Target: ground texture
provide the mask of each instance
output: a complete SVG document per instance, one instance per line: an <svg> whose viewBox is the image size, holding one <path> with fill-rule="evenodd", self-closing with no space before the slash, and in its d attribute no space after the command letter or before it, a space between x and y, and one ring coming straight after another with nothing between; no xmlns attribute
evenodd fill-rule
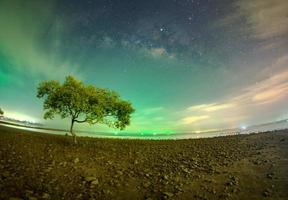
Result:
<svg viewBox="0 0 288 200"><path fill-rule="evenodd" d="M79 138L79 145L73 145L71 137L27 132L0 126L0 199L26 199L30 200L41 199L151 199L288 199L288 131L278 131L258 134L231 136L208 139L157 141Z"/></svg>

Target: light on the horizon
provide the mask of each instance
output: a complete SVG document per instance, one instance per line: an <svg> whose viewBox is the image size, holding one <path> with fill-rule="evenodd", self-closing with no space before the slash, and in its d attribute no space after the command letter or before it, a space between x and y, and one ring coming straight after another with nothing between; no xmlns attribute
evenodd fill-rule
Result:
<svg viewBox="0 0 288 200"><path fill-rule="evenodd" d="M27 121L32 123L36 123L39 121L34 118L24 114L15 112L7 112L6 114L5 112L5 117L10 118L16 120L23 121Z"/></svg>

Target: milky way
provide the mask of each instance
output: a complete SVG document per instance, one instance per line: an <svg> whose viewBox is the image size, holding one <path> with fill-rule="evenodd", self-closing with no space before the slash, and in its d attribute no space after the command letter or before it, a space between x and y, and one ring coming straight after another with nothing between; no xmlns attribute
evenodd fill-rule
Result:
<svg viewBox="0 0 288 200"><path fill-rule="evenodd" d="M0 5L0 104L7 116L30 119L44 123L48 126L67 128L67 121L58 119L48 122L42 120L43 111L41 103L35 96L37 84L42 80L53 79L62 81L66 75L72 74L84 82L116 90L126 99L130 100L137 110L133 116L132 123L126 132L178 132L238 127L278 120L288 118L288 2L284 0L152 0L139 1L93 0L40 1L36 0L1 0ZM81 130L114 131L104 127L83 125L75 128Z"/></svg>

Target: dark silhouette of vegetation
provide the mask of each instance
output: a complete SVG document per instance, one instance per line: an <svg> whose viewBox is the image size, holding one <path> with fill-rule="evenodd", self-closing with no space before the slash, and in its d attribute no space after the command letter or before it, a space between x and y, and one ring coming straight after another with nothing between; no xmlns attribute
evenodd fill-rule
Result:
<svg viewBox="0 0 288 200"><path fill-rule="evenodd" d="M4 115L4 111L0 108L0 116L3 116Z"/></svg>
<svg viewBox="0 0 288 200"><path fill-rule="evenodd" d="M134 110L130 102L120 99L120 96L115 91L99 88L92 85L85 85L80 81L71 76L67 76L63 84L53 80L49 81L44 81L39 84L37 91L37 98L44 98L44 104L43 106L46 111L44 115L44 119L53 119L55 114L60 115L62 119L67 117L71 118L70 132L74 139L77 144L76 135L73 131L73 126L75 122L82 123L97 124L95 123L105 124L111 127L123 130L130 122L131 115L134 111Z"/></svg>

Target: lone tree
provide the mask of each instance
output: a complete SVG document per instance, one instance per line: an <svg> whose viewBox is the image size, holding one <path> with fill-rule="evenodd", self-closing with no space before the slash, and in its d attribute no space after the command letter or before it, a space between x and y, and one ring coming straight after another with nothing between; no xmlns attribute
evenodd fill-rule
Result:
<svg viewBox="0 0 288 200"><path fill-rule="evenodd" d="M111 127L123 130L126 126L130 124L130 120L131 114L135 111L130 102L122 100L116 92L111 90L99 88L92 85L85 85L80 81L71 76L67 76L63 84L53 80L49 81L44 81L40 83L37 89L37 98L44 98L44 104L43 106L46 111L44 115L44 119L53 119L56 114L60 115L62 119L68 117L71 119L70 132L73 137L74 142L77 144L76 135L73 131L73 126L75 122L80 123L85 123L94 124L98 123L105 124Z"/></svg>

